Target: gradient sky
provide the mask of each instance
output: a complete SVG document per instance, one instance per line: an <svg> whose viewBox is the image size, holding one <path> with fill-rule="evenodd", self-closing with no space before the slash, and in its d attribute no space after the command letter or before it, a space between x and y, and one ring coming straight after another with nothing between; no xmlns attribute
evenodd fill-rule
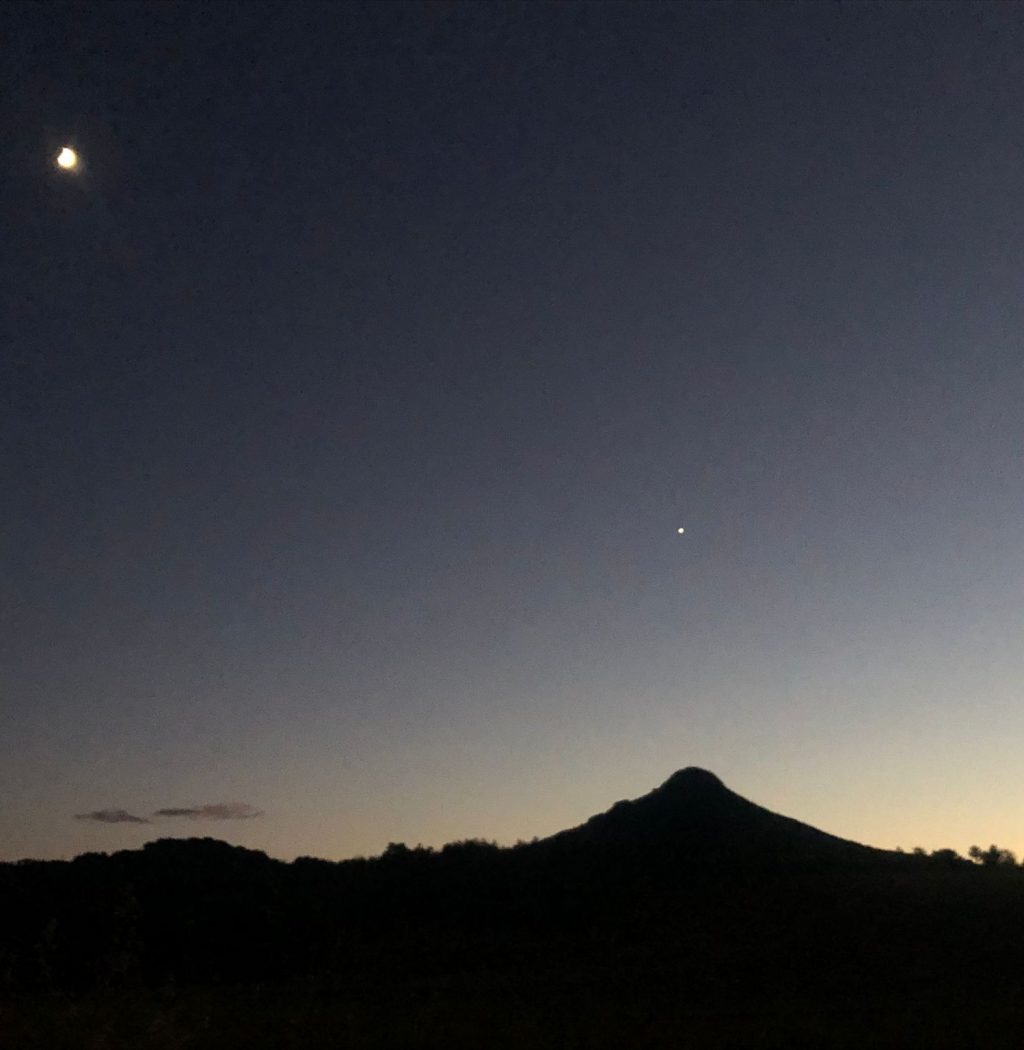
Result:
<svg viewBox="0 0 1024 1050"><path fill-rule="evenodd" d="M655 786L683 765L706 766L745 797L838 834L880 846L1023 846L1021 771L1024 767L1024 7L927 5L107 5L3 7L0 434L0 857L58 857L138 845L161 834L211 834L283 856L376 854L391 840L434 844L475 835L507 842L548 834ZM104 809L194 809L144 824L74 819ZM52 159L65 142L81 151L81 173L58 173Z"/></svg>

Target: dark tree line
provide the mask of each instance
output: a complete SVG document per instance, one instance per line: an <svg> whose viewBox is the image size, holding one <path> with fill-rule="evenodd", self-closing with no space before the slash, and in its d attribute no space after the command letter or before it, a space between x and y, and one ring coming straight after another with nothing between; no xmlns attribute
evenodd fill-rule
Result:
<svg viewBox="0 0 1024 1050"><path fill-rule="evenodd" d="M332 862L303 857L287 864L213 839L157 841L137 851L82 856L71 862L24 862L0 865L0 989L7 991L167 985L220 986L315 979L325 984L436 981L470 973L634 980L743 981L905 979L907 974L941 971L944 958L973 959L977 975L1001 961L1024 973L1024 953L1017 931L1024 927L1024 877L992 882L983 870L1021 872L1006 849L971 850L972 863L945 849L928 856L881 854L857 862L819 857L798 865L770 855L736 864L711 852L683 855L666 846L642 850L577 840L552 840L505 849L477 840L451 844L438 851L392 842L379 858Z"/></svg>

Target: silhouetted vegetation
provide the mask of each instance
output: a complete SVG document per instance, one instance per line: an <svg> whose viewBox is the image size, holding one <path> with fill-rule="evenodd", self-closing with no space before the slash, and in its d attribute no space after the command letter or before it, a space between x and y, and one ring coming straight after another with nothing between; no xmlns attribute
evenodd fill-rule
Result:
<svg viewBox="0 0 1024 1050"><path fill-rule="evenodd" d="M954 1046L951 1027L1005 1022L1024 975L1024 875L1008 850L971 848L969 861L949 849L903 854L858 846L762 809L736 796L703 770L685 770L643 799L618 804L577 829L507 849L475 839L436 850L390 842L380 857L335 863L306 857L287 863L212 839L160 840L134 851L0 865L0 1047L79 1047L660 1045L684 1034L692 1046ZM912 1026L903 1012L913 1011L921 1042L878 1041L871 1025Z"/></svg>
<svg viewBox="0 0 1024 1050"><path fill-rule="evenodd" d="M984 850L975 845L971 846L967 855L974 861L986 867L1004 866L1016 866L1016 858L1012 851L1003 849L993 844Z"/></svg>

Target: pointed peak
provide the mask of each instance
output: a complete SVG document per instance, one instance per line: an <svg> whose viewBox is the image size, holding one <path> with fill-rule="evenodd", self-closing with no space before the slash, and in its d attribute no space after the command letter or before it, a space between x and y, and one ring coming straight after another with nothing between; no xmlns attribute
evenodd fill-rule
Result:
<svg viewBox="0 0 1024 1050"><path fill-rule="evenodd" d="M668 778L657 791L674 794L684 791L688 793L700 793L723 792L727 790L722 782L716 775L705 769L690 766L677 771Z"/></svg>

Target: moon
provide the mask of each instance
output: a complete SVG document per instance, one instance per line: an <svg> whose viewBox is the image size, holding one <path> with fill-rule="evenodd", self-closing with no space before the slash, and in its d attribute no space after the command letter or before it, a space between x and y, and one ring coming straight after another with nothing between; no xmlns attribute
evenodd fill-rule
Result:
<svg viewBox="0 0 1024 1050"><path fill-rule="evenodd" d="M682 526L677 529L677 534L681 535L684 534L685 530Z"/></svg>
<svg viewBox="0 0 1024 1050"><path fill-rule="evenodd" d="M56 163L61 169L69 171L76 169L79 163L79 159L75 150L68 146L63 146L56 158Z"/></svg>

